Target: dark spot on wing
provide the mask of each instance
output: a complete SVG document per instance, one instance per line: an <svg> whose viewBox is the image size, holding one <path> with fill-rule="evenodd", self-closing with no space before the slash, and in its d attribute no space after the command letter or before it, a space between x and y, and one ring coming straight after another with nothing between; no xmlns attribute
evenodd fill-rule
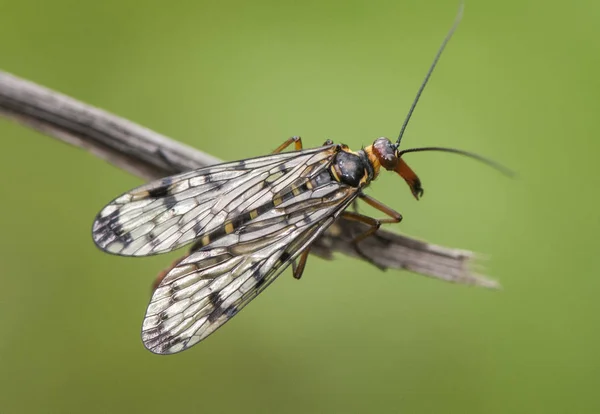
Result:
<svg viewBox="0 0 600 414"><path fill-rule="evenodd" d="M162 242L161 239L155 237L157 237L155 234L151 240L149 240L150 245L152 248L153 249L157 248L160 243Z"/></svg>
<svg viewBox="0 0 600 414"><path fill-rule="evenodd" d="M214 292L209 295L209 302L213 305L214 309L209 315L208 317L208 321L210 322L214 322L222 315L224 311L221 307L222 303L223 303L223 299L219 294L219 292Z"/></svg>
<svg viewBox="0 0 600 414"><path fill-rule="evenodd" d="M220 297L219 292L211 292L213 293L209 294L209 301L215 308L219 308L223 302L223 299Z"/></svg>
<svg viewBox="0 0 600 414"><path fill-rule="evenodd" d="M95 241L97 245L103 248L117 240L126 245L130 244L133 240L132 236L128 233L125 233L118 221L119 219L119 211L116 210L104 217L98 217L95 222L93 228L94 241Z"/></svg>
<svg viewBox="0 0 600 414"><path fill-rule="evenodd" d="M177 203L176 197L172 196L169 196L164 199L164 206L169 210L173 208Z"/></svg>
<svg viewBox="0 0 600 414"><path fill-rule="evenodd" d="M236 306L232 305L224 311L224 314L229 318L231 318L237 314L239 310Z"/></svg>
<svg viewBox="0 0 600 414"><path fill-rule="evenodd" d="M273 204L272 202L268 202L262 205L257 208L256 209L258 216L259 216L272 209L273 208Z"/></svg>
<svg viewBox="0 0 600 414"><path fill-rule="evenodd" d="M148 191L149 196L153 198L161 198L167 196L169 193L169 184L165 185L163 185L159 187L152 189Z"/></svg>
<svg viewBox="0 0 600 414"><path fill-rule="evenodd" d="M235 230L236 230L242 225L246 222L251 220L250 213L241 214L235 212L231 214L235 217L231 220L231 224L233 225L234 229Z"/></svg>
<svg viewBox="0 0 600 414"><path fill-rule="evenodd" d="M174 336L176 337L170 336L168 338L168 347L170 348L175 345L176 345L181 342L184 339L179 336Z"/></svg>
<svg viewBox="0 0 600 414"><path fill-rule="evenodd" d="M149 329L142 332L142 338L146 346L150 349L157 346L161 342L161 338L164 334L164 329L160 326L153 328Z"/></svg>
<svg viewBox="0 0 600 414"><path fill-rule="evenodd" d="M257 282L255 286L255 289L258 289L266 282L266 278L261 274L257 272L257 273L253 275Z"/></svg>
<svg viewBox="0 0 600 414"><path fill-rule="evenodd" d="M280 195L282 202L282 203L294 197L294 195L290 188L289 191L286 192L281 194Z"/></svg>
<svg viewBox="0 0 600 414"><path fill-rule="evenodd" d="M196 240L191 246L189 250L190 253L194 252L204 247L202 240L198 239L200 240Z"/></svg>
<svg viewBox="0 0 600 414"><path fill-rule="evenodd" d="M257 289L261 287L266 281L265 275L260 271L261 265L262 267L263 262L258 262L254 264L253 263L251 271L252 275L252 276L256 281L255 289Z"/></svg>
<svg viewBox="0 0 600 414"><path fill-rule="evenodd" d="M104 227L109 226L118 221L119 214L119 210L114 211L108 215L103 217L98 216L94 224L94 226L93 230L96 231Z"/></svg>
<svg viewBox="0 0 600 414"><path fill-rule="evenodd" d="M168 286L170 286L169 291L171 296L175 293L181 290L181 286L175 283L172 283ZM169 269L172 270L173 268Z"/></svg>
<svg viewBox="0 0 600 414"><path fill-rule="evenodd" d="M145 347L154 353L161 354L167 353L171 347L185 341L182 337L172 335L162 327L160 326L142 332L142 339Z"/></svg>
<svg viewBox="0 0 600 414"><path fill-rule="evenodd" d="M286 251L285 251L281 254L280 259L280 260L283 264L284 263L292 256Z"/></svg>

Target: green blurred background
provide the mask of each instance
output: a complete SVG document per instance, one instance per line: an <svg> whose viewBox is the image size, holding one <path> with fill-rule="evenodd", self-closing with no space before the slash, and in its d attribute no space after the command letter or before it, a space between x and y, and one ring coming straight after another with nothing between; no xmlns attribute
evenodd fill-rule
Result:
<svg viewBox="0 0 600 414"><path fill-rule="evenodd" d="M154 276L177 255L132 260L103 254L92 245L90 226L101 206L141 181L89 155L16 124L0 120L2 192L0 231L0 409L1 413L221 412L590 413L600 411L599 259L598 114L600 107L600 4L596 1L470 1L466 5L464 20L441 61L405 136L404 146L445 145L479 152L501 161L520 172L512 181L474 162L445 154L411 154L407 159L423 180L426 196L417 203L396 175L385 175L373 184L369 193L402 212L405 220L394 229L433 242L489 254L485 270L503 284L502 292L455 285L400 271L381 272L362 262L341 256L330 262L312 258L300 283L288 272L222 330L188 352L163 358L145 350L138 335ZM249 2L27 1L0 3L0 68L106 109L227 160L266 154L290 135L302 135L306 146L317 146L327 138L358 148L379 136L395 136L432 58L455 15L459 1L261 1Z"/></svg>

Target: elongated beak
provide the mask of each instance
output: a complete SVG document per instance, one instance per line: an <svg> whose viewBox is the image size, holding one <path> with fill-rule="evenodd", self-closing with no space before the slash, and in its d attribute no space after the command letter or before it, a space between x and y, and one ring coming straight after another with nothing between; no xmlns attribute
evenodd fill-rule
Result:
<svg viewBox="0 0 600 414"><path fill-rule="evenodd" d="M421 185L421 181L411 168L399 157L398 163L395 170L406 182L410 188L413 195L417 200L425 193Z"/></svg>

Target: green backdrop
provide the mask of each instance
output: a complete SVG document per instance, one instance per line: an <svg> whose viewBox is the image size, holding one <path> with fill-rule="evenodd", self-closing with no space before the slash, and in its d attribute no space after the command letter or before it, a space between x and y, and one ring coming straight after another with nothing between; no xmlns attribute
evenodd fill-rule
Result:
<svg viewBox="0 0 600 414"><path fill-rule="evenodd" d="M106 255L95 248L89 233L95 214L111 199L141 181L89 155L13 123L0 119L2 198L0 212L0 411L4 413L326 412L485 413L590 413L599 411L600 337L598 330L599 253L598 112L600 108L600 4L595 1L470 1L466 5L464 20L448 48L409 126L404 146L443 145L475 151L502 161L520 173L512 181L474 162L447 154L411 154L405 158L421 177L427 193L417 203L399 177L389 173L373 183L369 193L403 213L404 221L394 229L432 242L483 252L486 272L502 282L502 292L454 285L399 271L384 272L342 255L330 262L312 257L301 281L293 280L289 271L222 330L191 350L172 357L158 357L145 350L138 335L154 276L178 254L134 260ZM327 138L358 148L379 136L394 137L433 56L454 17L458 1L278 1L180 2L110 0L101 2L5 0L0 3L0 68L130 119L227 160L266 154L290 135L301 135L306 146L317 146Z"/></svg>

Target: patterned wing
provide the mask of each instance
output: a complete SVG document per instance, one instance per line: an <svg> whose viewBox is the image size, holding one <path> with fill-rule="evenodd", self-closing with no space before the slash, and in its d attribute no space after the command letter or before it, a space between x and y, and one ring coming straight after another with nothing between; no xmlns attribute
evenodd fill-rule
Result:
<svg viewBox="0 0 600 414"><path fill-rule="evenodd" d="M296 195L272 210L229 234L194 251L170 270L153 294L142 326L142 340L147 348L156 354L170 354L182 351L201 341L230 319L261 292L330 225L334 222L337 217L357 196L358 190L335 182L335 190L323 196L318 193L322 188Z"/></svg>
<svg viewBox="0 0 600 414"><path fill-rule="evenodd" d="M266 156L209 167L169 177L144 185L122 195L111 202L97 216L92 229L93 239L99 248L110 253L127 256L144 256L167 252L183 246L197 239L204 239L204 244L226 234L234 228L265 213L294 195L298 188L290 188L291 183L306 181L318 176L329 165L336 147L332 145L318 148Z"/></svg>

